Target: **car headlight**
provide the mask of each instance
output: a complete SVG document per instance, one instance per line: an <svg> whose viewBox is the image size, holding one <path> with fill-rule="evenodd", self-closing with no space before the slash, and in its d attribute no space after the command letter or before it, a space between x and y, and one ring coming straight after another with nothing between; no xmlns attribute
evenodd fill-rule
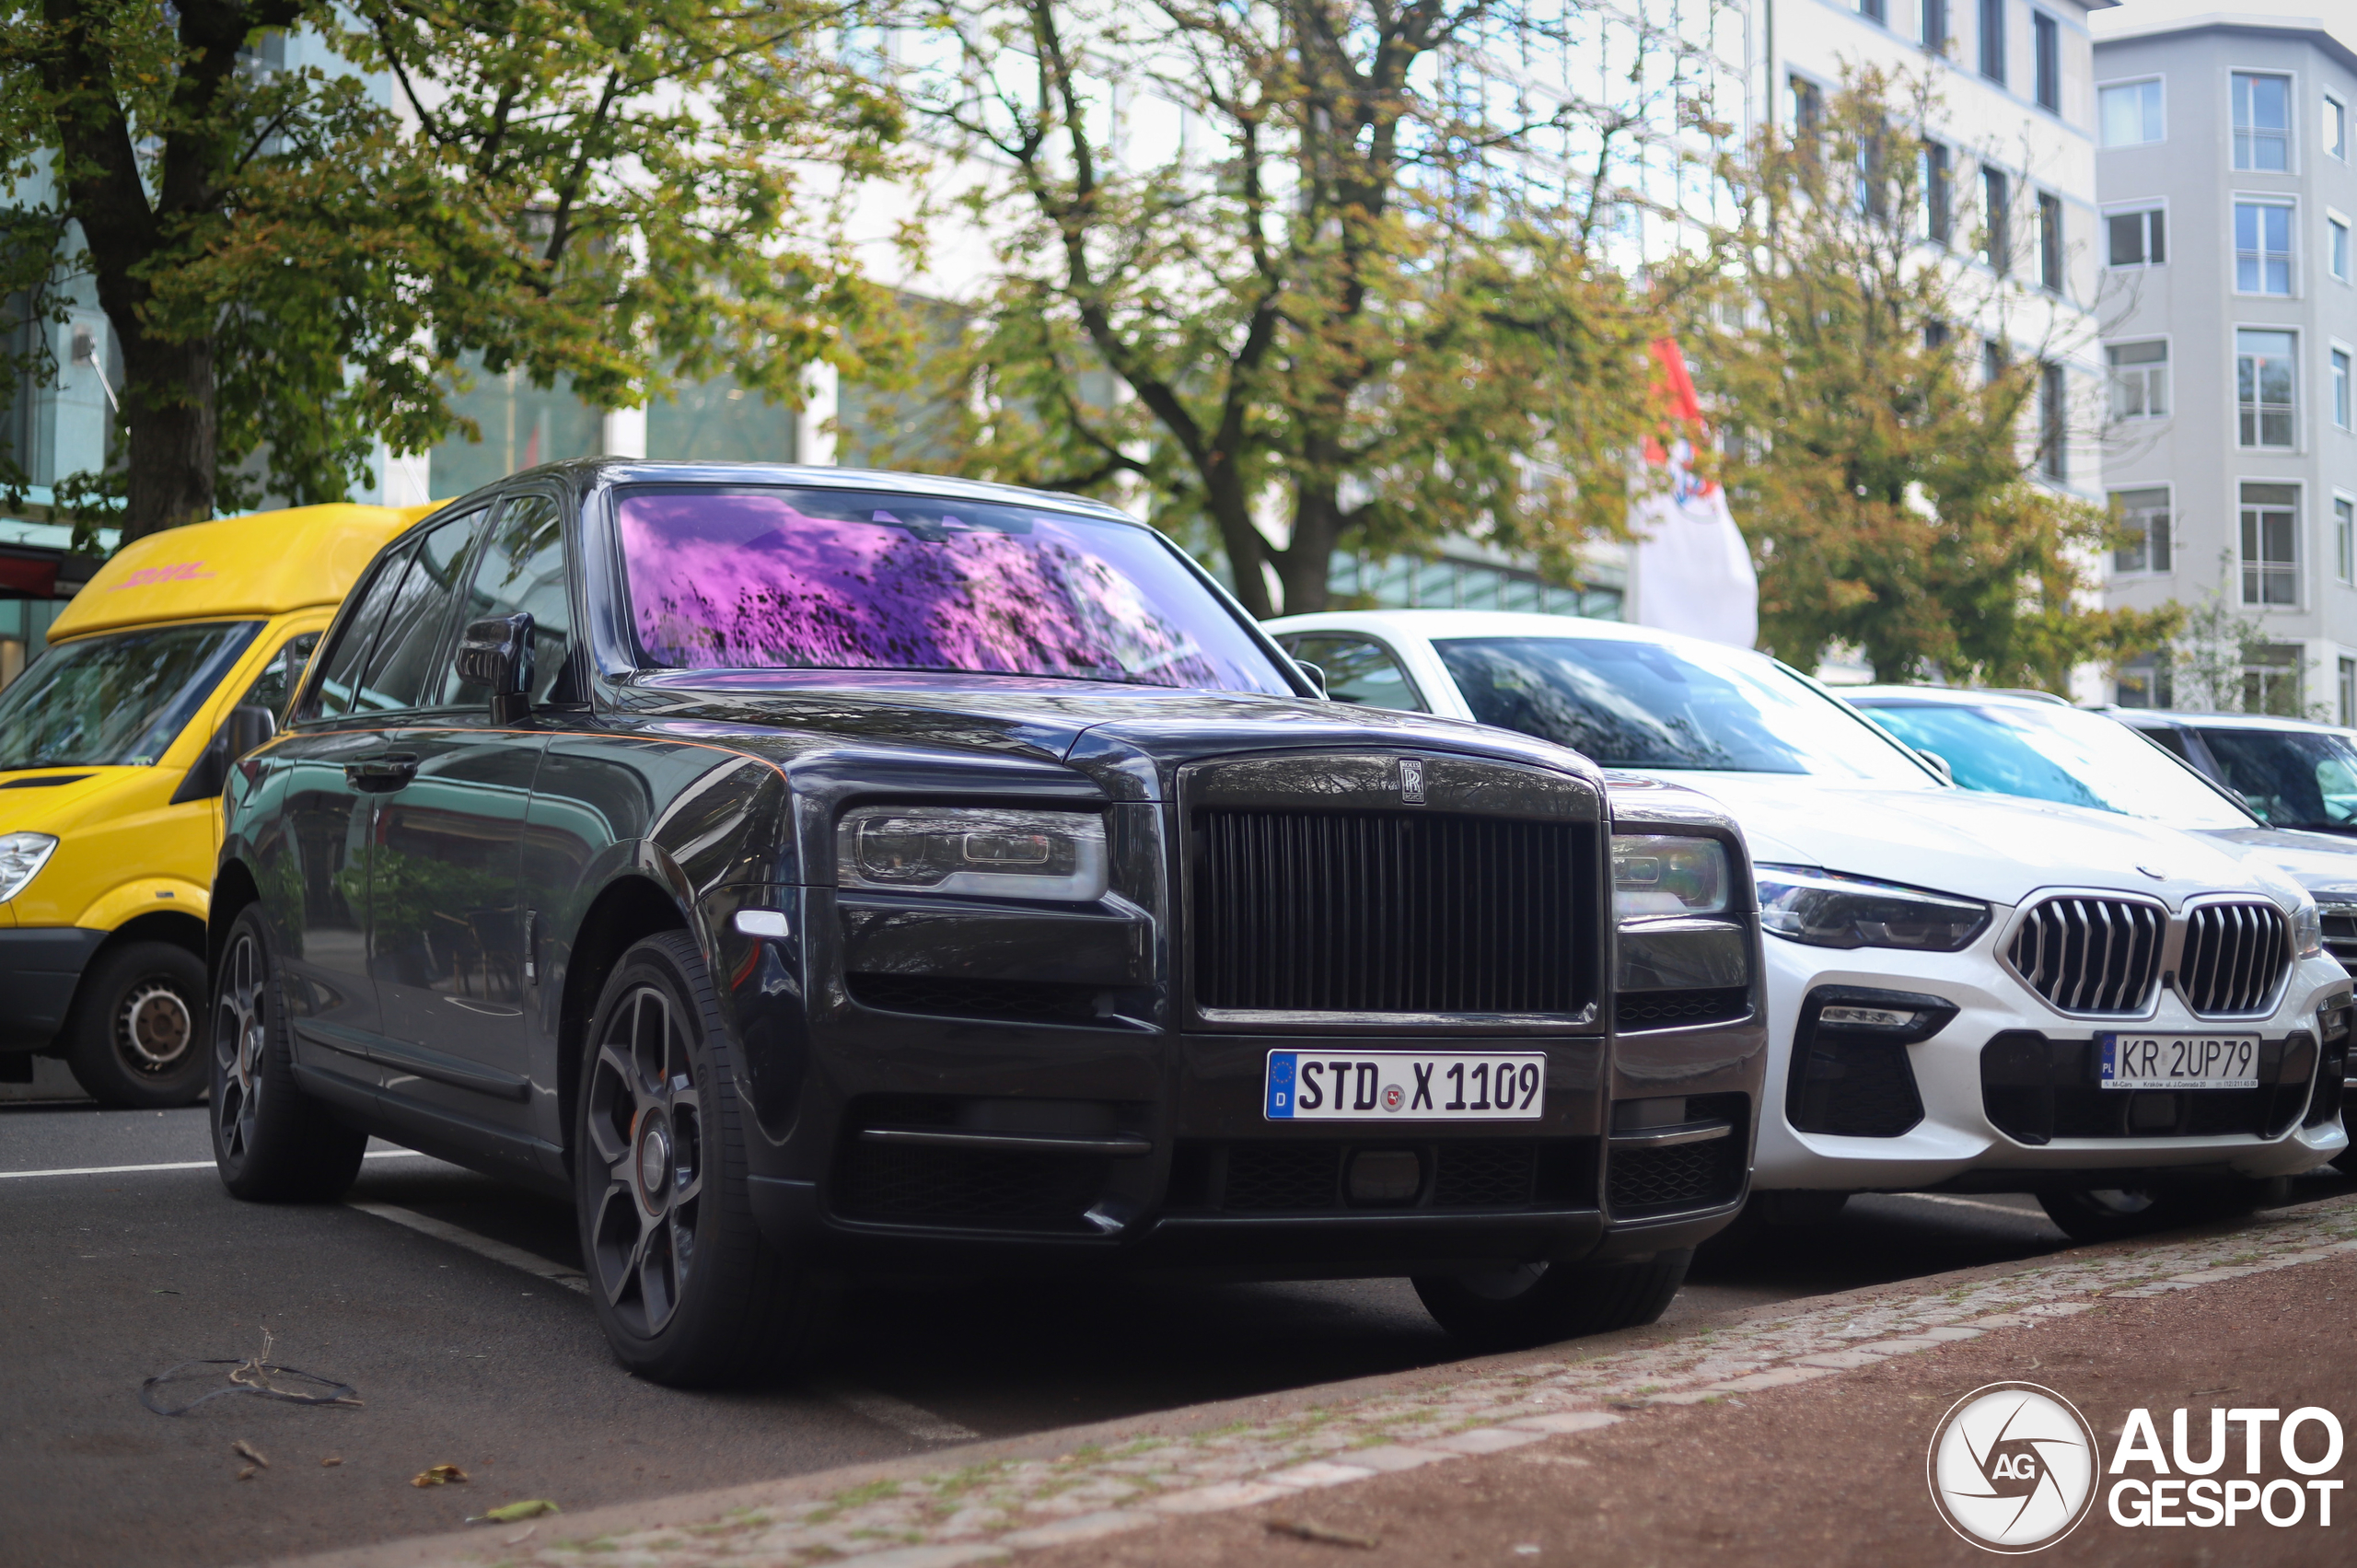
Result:
<svg viewBox="0 0 2357 1568"><path fill-rule="evenodd" d="M60 842L53 836L41 833L18 831L0 835L0 904L10 900L25 889L42 867Z"/></svg>
<svg viewBox="0 0 2357 1568"><path fill-rule="evenodd" d="M1102 818L1082 812L978 808L863 807L845 814L839 824L837 880L843 887L1089 901L1103 897L1110 884Z"/></svg>
<svg viewBox="0 0 2357 1568"><path fill-rule="evenodd" d="M1806 868L1762 865L1756 868L1756 883L1764 930L1790 940L1833 948L1876 947L1929 951L1956 951L1968 947L1988 923L1990 907L1981 902Z"/></svg>
<svg viewBox="0 0 2357 1568"><path fill-rule="evenodd" d="M1620 922L1653 917L1718 913L1729 909L1730 874L1727 854L1719 841L1701 837L1633 834L1612 837L1615 914Z"/></svg>
<svg viewBox="0 0 2357 1568"><path fill-rule="evenodd" d="M2321 909L2312 898L2304 902L2294 911L2293 918L2293 933L2298 958L2305 958L2320 956L2325 953Z"/></svg>

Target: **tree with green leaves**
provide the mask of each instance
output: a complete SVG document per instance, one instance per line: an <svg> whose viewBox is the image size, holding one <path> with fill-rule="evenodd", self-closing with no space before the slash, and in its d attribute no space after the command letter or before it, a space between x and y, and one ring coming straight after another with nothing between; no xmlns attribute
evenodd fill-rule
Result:
<svg viewBox="0 0 2357 1568"><path fill-rule="evenodd" d="M1726 237L1735 328L1704 328L1695 353L1703 383L1741 440L1723 471L1759 567L1761 644L1805 669L1839 645L1860 650L1878 679L1944 679L2066 691L2073 666L2118 658L2168 640L2182 614L2096 609L2097 563L2117 530L2107 513L2040 481L2044 446L2068 430L2026 431L2045 361L2072 346L2048 338L2006 348L2049 312L2002 271L1974 273L1926 231L1944 214L1951 242L1984 249L2026 228L2014 214L1979 214L1943 188L1919 138L1938 122L1939 101L1925 81L1864 71L1828 98L1816 123L1796 133L1768 129L1724 171L1740 203L1741 225Z"/></svg>
<svg viewBox="0 0 2357 1568"><path fill-rule="evenodd" d="M911 85L916 108L996 177L972 187L967 211L993 253L964 331L928 361L933 418L923 442L970 474L1147 501L1157 522L1225 555L1239 598L1256 614L1323 609L1331 556L1344 547L1396 551L1460 533L1567 568L1581 540L1624 528L1631 456L1659 424L1646 345L1660 329L1659 301L1608 263L1605 238L1635 200L1617 176L1660 113L1517 93L1484 73L1484 51L1570 49L1585 10L1516 0L1018 0L980 8L941 0L932 23L950 59ZM1692 95L1672 40L1646 33L1659 93Z"/></svg>
<svg viewBox="0 0 2357 1568"><path fill-rule="evenodd" d="M366 480L376 441L412 453L467 425L450 408L470 364L495 375L516 366L544 388L564 377L590 402L621 408L723 368L764 395L797 401L804 366L843 358L870 300L829 219L852 184L884 167L900 128L894 99L837 47L859 0L0 0L0 296L25 297L43 323L58 322L77 286L94 293L116 336L123 368L118 516L126 540L214 514L267 491L301 503L341 498ZM53 332L41 333L30 369L54 372Z"/></svg>

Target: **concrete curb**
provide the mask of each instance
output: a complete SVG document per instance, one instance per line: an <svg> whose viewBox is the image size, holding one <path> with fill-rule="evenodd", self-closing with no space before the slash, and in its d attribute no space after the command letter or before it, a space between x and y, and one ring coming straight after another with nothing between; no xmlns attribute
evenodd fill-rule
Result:
<svg viewBox="0 0 2357 1568"><path fill-rule="evenodd" d="M2005 1327L2025 1327L2085 1310L2098 1295L2144 1297L2357 1250L2357 1198L2340 1197L2209 1228L1740 1310L1518 1353L970 1445L771 1481L586 1510L535 1522L344 1550L292 1561L284 1568L464 1568L529 1562L553 1568L697 1568L726 1562L853 1559L864 1568L941 1568L1144 1528L1174 1516L1237 1508L1398 1470L1602 1427L1647 1404L1696 1404L1831 1376Z"/></svg>

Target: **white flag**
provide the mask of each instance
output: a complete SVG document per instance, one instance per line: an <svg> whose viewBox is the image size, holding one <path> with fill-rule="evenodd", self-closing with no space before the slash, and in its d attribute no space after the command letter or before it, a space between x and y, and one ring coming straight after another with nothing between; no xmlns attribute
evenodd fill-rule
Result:
<svg viewBox="0 0 2357 1568"><path fill-rule="evenodd" d="M1632 503L1629 521L1636 544L1634 555L1635 623L1748 649L1756 645L1758 631L1758 580L1748 549L1732 516L1724 488L1689 471L1690 447L1682 439L1666 453L1656 447L1648 452L1649 460L1667 466L1671 481L1666 491L1642 495ZM1700 427L1700 403L1676 343L1664 338L1653 346L1663 371L1670 413Z"/></svg>

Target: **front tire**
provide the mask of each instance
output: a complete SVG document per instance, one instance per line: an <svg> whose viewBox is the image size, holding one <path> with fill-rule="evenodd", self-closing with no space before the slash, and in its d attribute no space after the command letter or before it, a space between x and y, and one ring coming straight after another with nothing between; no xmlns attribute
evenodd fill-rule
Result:
<svg viewBox="0 0 2357 1568"><path fill-rule="evenodd" d="M1458 1276L1416 1276L1411 1283L1429 1313L1450 1334L1478 1353L1523 1349L1572 1338L1653 1323L1661 1317L1684 1280L1694 1253L1688 1249L1660 1252L1645 1259L1607 1263L1537 1262L1504 1271Z"/></svg>
<svg viewBox="0 0 2357 1568"><path fill-rule="evenodd" d="M359 1171L367 1135L343 1124L328 1108L303 1093L295 1079L289 1033L260 909L250 906L239 913L229 929L213 993L211 1040L211 1124L216 1164L225 1188L237 1198L258 1202L319 1202L333 1201L350 1187Z"/></svg>
<svg viewBox="0 0 2357 1568"><path fill-rule="evenodd" d="M67 1030L67 1063L79 1086L103 1107L156 1110L194 1103L206 1088L206 974L203 960L184 947L168 942L137 941L112 947L85 973Z"/></svg>
<svg viewBox="0 0 2357 1568"><path fill-rule="evenodd" d="M692 939L676 931L642 939L621 956L600 993L585 1050L572 1150L581 1246L595 1308L617 1360L636 1375L674 1387L700 1387L745 1382L775 1374L795 1360L813 1329L816 1294L811 1275L761 1237L751 1213L732 1049L719 1015L714 987Z"/></svg>

